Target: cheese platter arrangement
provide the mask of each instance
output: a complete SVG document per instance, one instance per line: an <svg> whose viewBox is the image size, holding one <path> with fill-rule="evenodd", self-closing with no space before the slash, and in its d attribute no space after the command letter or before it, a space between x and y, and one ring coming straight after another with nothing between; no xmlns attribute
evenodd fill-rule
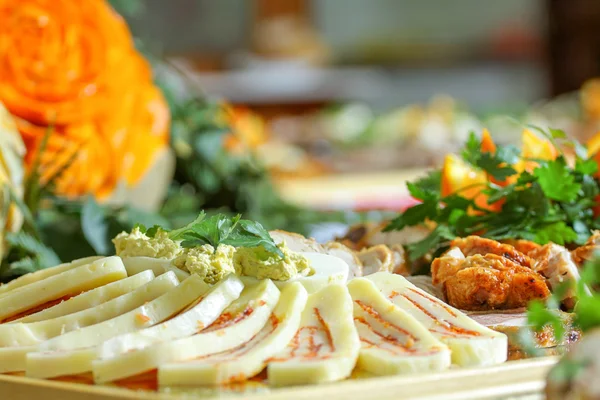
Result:
<svg viewBox="0 0 600 400"><path fill-rule="evenodd" d="M442 168L406 186L416 203L391 221L353 225L344 235L323 243L292 232L265 229L260 223L237 216L201 212L196 219L179 229L138 225L113 237L114 255L86 257L26 274L0 286L0 391L13 400L41 394L50 399L105 398L125 399L218 398L225 396L297 399L319 396L336 398L491 399L547 394L548 399L590 391L586 383L595 372L592 350L596 339L598 264L594 259L600 237L592 211L582 211L578 224L587 224L588 233L577 237L568 218L557 223L558 205L588 204L586 198L600 193L599 183L581 177L595 173L596 160L575 155L574 163L555 153L546 161L537 160L511 166L485 132L481 139L472 136L461 160L450 154ZM526 200L537 186L549 208L546 213L527 220L528 227L512 214L537 205ZM561 173L570 174L560 194L547 182ZM543 149L555 149L551 139L537 138Z"/></svg>

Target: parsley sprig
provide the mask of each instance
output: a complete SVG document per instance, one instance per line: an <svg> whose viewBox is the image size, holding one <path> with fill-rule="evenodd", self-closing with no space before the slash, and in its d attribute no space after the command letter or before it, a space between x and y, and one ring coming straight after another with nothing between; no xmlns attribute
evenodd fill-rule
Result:
<svg viewBox="0 0 600 400"><path fill-rule="evenodd" d="M521 159L519 150L512 146L499 146L494 153L481 151L481 141L472 132L461 155L466 162L483 171L490 177L487 183L481 185L481 193L485 194L490 205L502 200L502 206L499 211L478 206L473 199L463 196L463 190L445 196L441 195L441 173L438 169L418 181L407 184L410 195L422 202L404 211L385 228L389 231L430 222L435 223L435 229L424 239L408 246L410 258L416 260L431 252L444 248L448 241L456 237L476 234L496 240L509 239L524 239L543 244L551 241L562 245L583 244L594 229L600 229L600 220L595 217L592 209L600 192L599 182L594 175L598 169L596 161L588 156L586 148L575 141L568 141L564 132L556 129L540 130L557 148L573 147L576 161L571 166L562 152L555 160L522 160L536 162L537 166L531 173L526 171L518 173L513 166ZM498 185L510 177L514 177L510 185Z"/></svg>
<svg viewBox="0 0 600 400"><path fill-rule="evenodd" d="M207 244L211 245L216 250L219 245L230 245L236 247L256 247L261 246L269 252L284 258L282 250L277 246L267 230L258 222L249 220L241 219L241 215L230 217L221 213L207 217L206 213L202 211L195 220L182 228L169 231L157 225L147 228L141 224L136 226L149 237L155 237L159 230L167 232L170 239L181 242L182 247L186 248L190 248Z"/></svg>
<svg viewBox="0 0 600 400"><path fill-rule="evenodd" d="M528 327L521 331L520 338L525 350L532 355L541 355L541 351L536 346L533 338L532 331L539 331L548 326L552 328L556 342L561 343L566 332L564 316L560 312L560 302L566 292L570 289L578 301L573 311L574 315L573 325L578 328L584 333L600 326L600 293L594 290L600 283L600 257L597 253L593 260L586 263L582 270L580 279L576 282L570 280L557 288L545 302L537 300L530 303L527 310ZM575 360L564 357L551 372L550 377L554 380L568 380L580 373L585 366L586 360Z"/></svg>

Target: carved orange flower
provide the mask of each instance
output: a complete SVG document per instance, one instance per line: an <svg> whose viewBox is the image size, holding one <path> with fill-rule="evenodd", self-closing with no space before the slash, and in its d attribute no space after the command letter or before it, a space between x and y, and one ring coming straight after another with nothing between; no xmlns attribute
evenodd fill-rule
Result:
<svg viewBox="0 0 600 400"><path fill-rule="evenodd" d="M0 0L0 99L16 118L28 150L26 161L30 166L48 126L52 126L52 133L45 152L41 158L42 179L48 180L56 176L56 189L59 194L74 196L92 193L100 197L108 196L120 180L132 186L152 164L154 158L168 143L169 111L161 93L152 83L151 69L145 60L135 50L131 36L124 21L104 0L73 1L69 0Z"/></svg>

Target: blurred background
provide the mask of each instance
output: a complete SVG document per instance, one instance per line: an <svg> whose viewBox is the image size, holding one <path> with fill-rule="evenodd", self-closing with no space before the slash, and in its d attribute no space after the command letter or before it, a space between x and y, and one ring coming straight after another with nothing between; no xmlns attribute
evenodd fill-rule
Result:
<svg viewBox="0 0 600 400"><path fill-rule="evenodd" d="M13 155L0 179L7 179L35 217L27 231L47 243L65 260L94 253L109 254L112 236L138 222L169 227L183 226L202 211L240 213L267 226L325 238L344 233L354 223L385 220L415 203L405 184L442 165L447 154L459 152L472 132L480 137L487 128L496 143L521 146L525 127L556 128L586 144L600 129L600 2L596 0L418 0L122 0L43 2L21 0L1 9L6 23L0 27L0 103L0 152ZM20 231L22 221L13 217L10 232ZM66 26L79 40L67 40ZM592 146L600 148L600 135Z"/></svg>
<svg viewBox="0 0 600 400"><path fill-rule="evenodd" d="M148 0L134 13L126 13L132 32L189 74L210 97L222 98L259 116L264 123L255 134L257 150L289 198L307 205L327 207L332 206L396 207L402 187L396 183L417 170L439 164L446 152L459 149L470 131L480 132L483 125L490 129L495 140L505 144L518 141L521 129L513 120L554 124L585 138L591 134L586 130L572 128L575 120L581 119L575 92L598 72L600 3L592 0L563 1L549 0L505 0L500 2L427 0L284 0L171 0ZM365 194L377 190L376 200Z"/></svg>

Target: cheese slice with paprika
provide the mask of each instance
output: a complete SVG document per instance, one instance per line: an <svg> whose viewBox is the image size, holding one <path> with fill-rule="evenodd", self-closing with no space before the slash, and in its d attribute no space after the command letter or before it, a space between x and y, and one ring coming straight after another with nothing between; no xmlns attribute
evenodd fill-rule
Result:
<svg viewBox="0 0 600 400"><path fill-rule="evenodd" d="M412 316L424 326L435 337L450 348L452 353L452 363L461 366L476 366L497 364L506 361L508 344L506 335L492 330L476 322L457 309L430 295L412 284L402 276L385 272L380 272L365 277L374 283L385 297Z"/></svg>
<svg viewBox="0 0 600 400"><path fill-rule="evenodd" d="M349 377L356 363L359 354L360 344L359 337L353 321L353 306L351 297L345 285L331 284L310 295L302 315L300 325L293 338L282 351L278 353L269 361L267 369L269 384L276 386L298 385L337 381Z"/></svg>
<svg viewBox="0 0 600 400"><path fill-rule="evenodd" d="M161 365L158 370L159 386L165 386L216 385L246 380L259 373L266 365L269 359L283 350L292 339L299 326L302 312L306 304L308 294L302 283L294 282L282 289L279 301L262 329L256 334L252 336L247 335L244 343L230 350L211 354L199 359L186 362Z"/></svg>
<svg viewBox="0 0 600 400"><path fill-rule="evenodd" d="M395 305L382 294L372 281L364 278L357 278L349 282L348 286L354 305L354 320L361 342L361 349L357 365L359 369L377 375L389 375L436 371L447 369L451 363L451 353L449 348L431 334L423 325L407 312Z"/></svg>
<svg viewBox="0 0 600 400"><path fill-rule="evenodd" d="M185 310L176 316L155 326L112 338L101 344L98 351L99 358L107 359L157 343L189 336L198 333L211 324L219 317L226 307L238 298L244 287L243 282L233 273L213 287L206 285L206 291L199 294L198 298Z"/></svg>
<svg viewBox="0 0 600 400"><path fill-rule="evenodd" d="M94 379L98 383L108 382L142 373L172 362L179 362L207 356L209 354L224 351L239 346L258 333L266 323L280 297L280 290L269 280L264 280L256 285L245 287L239 298L223 311L216 321L197 334L179 339L152 344L143 348L122 353L114 353L114 346L110 345L99 351L100 357L93 362Z"/></svg>

